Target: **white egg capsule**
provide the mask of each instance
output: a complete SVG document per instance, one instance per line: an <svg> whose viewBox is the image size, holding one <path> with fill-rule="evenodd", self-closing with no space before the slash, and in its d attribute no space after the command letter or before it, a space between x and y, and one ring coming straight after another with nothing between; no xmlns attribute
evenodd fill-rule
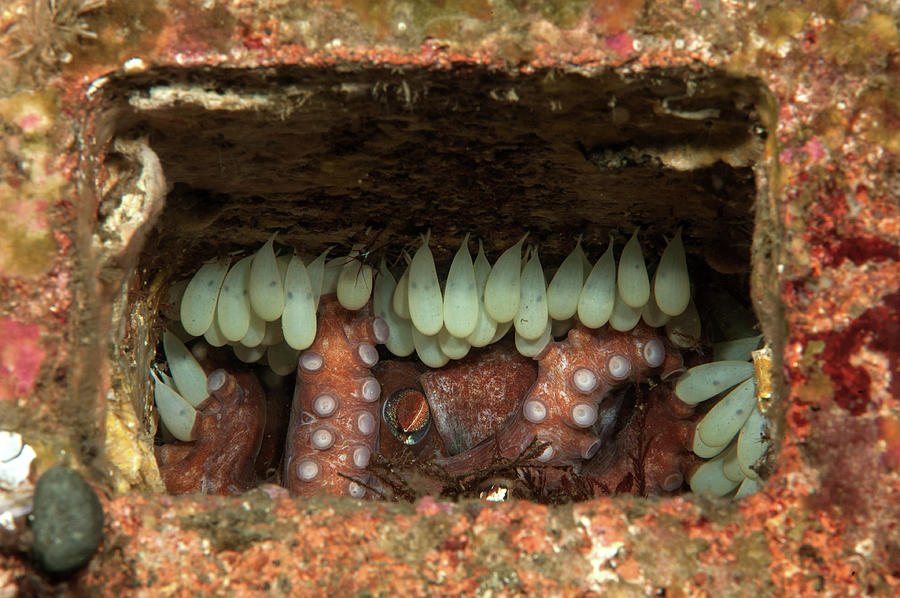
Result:
<svg viewBox="0 0 900 598"><path fill-rule="evenodd" d="M210 326L204 334L203 337L212 347L221 347L225 345L229 342L222 332L218 323L218 319L214 317Z"/></svg>
<svg viewBox="0 0 900 598"><path fill-rule="evenodd" d="M756 403L756 387L755 380L751 378L742 383L723 398L706 414L697 426L697 431L700 435L702 441L709 446L715 446L727 444L737 435L748 418Z"/></svg>
<svg viewBox="0 0 900 598"><path fill-rule="evenodd" d="M327 254L329 253L331 248L327 248L307 266L307 271L315 301L316 308L318 307L319 301L323 293Z"/></svg>
<svg viewBox="0 0 900 598"><path fill-rule="evenodd" d="M727 446L709 446L704 443L695 429L692 448L693 452L698 456L705 459L710 459L720 454Z"/></svg>
<svg viewBox="0 0 900 598"><path fill-rule="evenodd" d="M422 237L422 244L413 256L409 269L408 292L409 312L412 323L424 336L435 336L443 326L443 300L440 286L432 254L429 245L430 232Z"/></svg>
<svg viewBox="0 0 900 598"><path fill-rule="evenodd" d="M675 236L668 244L662 255L654 279L654 294L656 302L662 312L671 316L676 316L682 313L687 307L690 300L690 282L680 228Z"/></svg>
<svg viewBox="0 0 900 598"><path fill-rule="evenodd" d="M347 262L347 257L338 257L326 261L323 270L323 278L321 291L319 297L329 294L336 293L337 289L338 279L342 271L343 267Z"/></svg>
<svg viewBox="0 0 900 598"><path fill-rule="evenodd" d="M619 261L617 277L618 290L623 301L631 308L639 310L649 301L650 291L649 278L641 247L638 240L638 228L624 247Z"/></svg>
<svg viewBox="0 0 900 598"><path fill-rule="evenodd" d="M219 291L228 271L229 259L225 258L206 263L202 266L190 281L185 289L181 304L181 321L184 328L191 336L202 336L212 323L215 313Z"/></svg>
<svg viewBox="0 0 900 598"><path fill-rule="evenodd" d="M521 248L527 236L527 232L518 242L503 253L494 265L486 282L484 298L484 305L489 316L499 323L511 322L518 311L520 298L521 278Z"/></svg>
<svg viewBox="0 0 900 598"><path fill-rule="evenodd" d="M655 328L663 326L669 321L671 317L660 310L656 302L655 295L653 291L653 287L651 284L651 293L648 301L641 310L641 317L647 325Z"/></svg>
<svg viewBox="0 0 900 598"><path fill-rule="evenodd" d="M747 477L743 480L734 496L734 500L739 500L754 494L760 491L763 485L763 484L760 480Z"/></svg>
<svg viewBox="0 0 900 598"><path fill-rule="evenodd" d="M616 296L616 268L613 250L612 239L608 248L591 270L580 294L577 311L579 320L589 328L599 328L608 322L614 307Z"/></svg>
<svg viewBox="0 0 900 598"><path fill-rule="evenodd" d="M267 329L267 322L264 320L253 311L251 311L250 322L247 333L240 340L240 344L249 347L254 347L261 344L265 336Z"/></svg>
<svg viewBox="0 0 900 598"><path fill-rule="evenodd" d="M268 346L266 350L266 358L270 369L280 376L286 376L295 372L298 365L300 351L291 347L286 342L274 345Z"/></svg>
<svg viewBox="0 0 900 598"><path fill-rule="evenodd" d="M753 363L742 361L719 361L705 364L691 368L680 377L675 386L675 394L684 402L692 405L697 404L733 387L739 383L753 376L754 370Z"/></svg>
<svg viewBox="0 0 900 598"><path fill-rule="evenodd" d="M551 331L551 325L548 321L541 335L535 339L525 339L516 332L515 335L515 345L519 353L524 356L533 358L540 354L549 343L552 342Z"/></svg>
<svg viewBox="0 0 900 598"><path fill-rule="evenodd" d="M581 244L581 237L579 236L575 247L562 263L552 279L547 289L547 302L549 316L555 320L567 320L573 317L577 311L579 298L584 285L585 275L583 264L585 259Z"/></svg>
<svg viewBox="0 0 900 598"><path fill-rule="evenodd" d="M173 388L160 379L157 375L155 369L151 368L151 373L155 381L154 388L154 398L160 418L172 435L179 440L187 442L194 440L192 432L196 419L197 412L191 404Z"/></svg>
<svg viewBox="0 0 900 598"><path fill-rule="evenodd" d="M442 353L451 359L457 360L461 359L467 355L471 347L466 338L460 338L452 335L446 328L442 328L438 335L438 343Z"/></svg>
<svg viewBox="0 0 900 598"><path fill-rule="evenodd" d="M671 318L665 327L667 337L672 343L678 347L687 349L695 347L699 342L702 329L702 324L696 307L693 301L690 301L687 308L679 315Z"/></svg>
<svg viewBox="0 0 900 598"><path fill-rule="evenodd" d="M273 235L253 257L250 273L250 300L252 309L258 316L267 321L274 321L280 317L284 306L284 292L282 280L273 246L275 235Z"/></svg>
<svg viewBox="0 0 900 598"><path fill-rule="evenodd" d="M394 312L392 299L397 283L382 257L378 274L374 282L373 301L373 308L375 316L384 319L389 328L389 335L385 345L390 352L396 356L403 357L410 355L414 350L410 321L402 319Z"/></svg>
<svg viewBox="0 0 900 598"><path fill-rule="evenodd" d="M737 459L742 472L749 478L758 480L759 474L752 468L765 454L769 447L768 433L769 423L766 417L762 414L757 406L752 412L740 432L737 444Z"/></svg>
<svg viewBox="0 0 900 598"><path fill-rule="evenodd" d="M717 497L721 497L726 495L737 487L738 483L727 478L722 467L724 458L720 456L703 464L695 471L690 480L690 486L693 493L700 494L705 494Z"/></svg>
<svg viewBox="0 0 900 598"><path fill-rule="evenodd" d="M440 347L437 334L429 336L423 335L414 325L411 330L416 353L421 362L431 368L440 368L450 360L442 351Z"/></svg>
<svg viewBox="0 0 900 598"><path fill-rule="evenodd" d="M483 347L490 343L497 330L497 322L487 314L484 304L484 292L488 276L490 275L491 267L485 255L482 242L479 239L479 250L474 263L474 267L478 299L478 316L475 329L466 339L473 347Z"/></svg>
<svg viewBox="0 0 900 598"><path fill-rule="evenodd" d="M218 297L216 318L223 336L230 342L236 342L245 336L249 328L251 310L249 293L250 269L253 257L249 256L238 261L228 272L224 280Z"/></svg>
<svg viewBox="0 0 900 598"><path fill-rule="evenodd" d="M347 258L345 263L340 272L337 283L337 297L341 306L348 310L354 311L362 308L369 300L373 287L374 272L371 266L362 262L358 257L361 246L356 246Z"/></svg>
<svg viewBox="0 0 900 598"><path fill-rule="evenodd" d="M526 340L536 340L542 336L548 324L547 292L545 280L537 249L535 247L531 256L522 270L519 308L514 319L514 323L517 334Z"/></svg>
<svg viewBox="0 0 900 598"><path fill-rule="evenodd" d="M166 360L174 382L175 388L191 405L195 407L204 401L208 396L206 385L206 375L203 369L185 345L170 331L165 330L163 334L163 343Z"/></svg>
<svg viewBox="0 0 900 598"><path fill-rule="evenodd" d="M394 292L392 299L392 305L398 317L405 320L410 320L409 305L409 265L411 260L404 250L402 256L407 265L396 286Z"/></svg>
<svg viewBox="0 0 900 598"><path fill-rule="evenodd" d="M609 325L615 330L622 332L626 332L631 330L639 323L641 316L641 309L637 309L628 305L622 297L620 292L617 293L612 313L609 318Z"/></svg>
<svg viewBox="0 0 900 598"><path fill-rule="evenodd" d="M468 337L475 329L478 319L479 299L474 266L468 247L469 234L466 235L451 264L446 281L443 303L444 326L450 335L459 338Z"/></svg>
<svg viewBox="0 0 900 598"><path fill-rule="evenodd" d="M314 342L317 328L316 313L316 299L308 270L299 256L293 255L288 265L285 278L285 305L281 320L283 339L288 346L296 351L308 348Z"/></svg>

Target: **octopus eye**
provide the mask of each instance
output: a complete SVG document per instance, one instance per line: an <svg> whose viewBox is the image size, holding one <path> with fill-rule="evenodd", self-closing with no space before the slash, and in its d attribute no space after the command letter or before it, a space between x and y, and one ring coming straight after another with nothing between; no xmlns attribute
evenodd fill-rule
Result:
<svg viewBox="0 0 900 598"><path fill-rule="evenodd" d="M653 339L645 344L642 351L643 357L649 367L654 368L658 367L663 364L665 357L665 348L662 342L658 339Z"/></svg>
<svg viewBox="0 0 900 598"><path fill-rule="evenodd" d="M422 392L411 388L407 388L396 391L385 401L382 410L382 416L395 438L407 445L415 445L424 439L431 425L431 415L429 406Z"/></svg>
<svg viewBox="0 0 900 598"><path fill-rule="evenodd" d="M607 369L610 376L616 380L624 380L631 374L632 366L628 358L620 354L614 354L607 360Z"/></svg>

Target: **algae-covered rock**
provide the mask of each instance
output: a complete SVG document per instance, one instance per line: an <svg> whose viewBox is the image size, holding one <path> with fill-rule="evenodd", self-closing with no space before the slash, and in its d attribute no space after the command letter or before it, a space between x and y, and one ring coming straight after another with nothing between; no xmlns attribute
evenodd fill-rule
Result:
<svg viewBox="0 0 900 598"><path fill-rule="evenodd" d="M53 573L66 572L83 566L92 558L101 541L103 526L103 511L97 495L78 473L64 466L56 466L49 469L39 480L35 491L33 516L34 550L46 570Z"/></svg>

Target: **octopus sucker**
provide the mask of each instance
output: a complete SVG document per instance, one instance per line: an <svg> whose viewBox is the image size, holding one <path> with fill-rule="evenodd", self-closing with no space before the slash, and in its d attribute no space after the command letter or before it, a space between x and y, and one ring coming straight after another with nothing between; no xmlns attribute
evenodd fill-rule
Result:
<svg viewBox="0 0 900 598"><path fill-rule="evenodd" d="M552 277L546 273L535 244L523 249L527 234L501 254L492 268L481 243L473 261L465 235L442 282L427 233L403 272L392 272L383 258L377 270L367 264L368 252L358 244L345 256L326 261L328 249L313 260L293 250L277 255L274 234L253 256L208 262L186 286L179 316L163 334L166 363L158 362L152 372L159 415L174 440L157 448L158 463L169 492L239 493L263 481L276 481L298 496L324 493L354 497L408 498L422 491L456 496L481 492L490 480L502 479L510 495L544 500L577 487L581 497L625 492L666 495L686 491L741 498L762 487L760 472L771 451L768 420L760 406L755 349L763 338L712 338L695 304L680 228L657 260L647 260L635 230L616 261L613 238L593 266L579 240ZM185 345L175 334L181 325L208 343ZM274 377L263 390L251 371ZM250 428L240 433L230 417ZM716 361L709 362L714 339Z"/></svg>

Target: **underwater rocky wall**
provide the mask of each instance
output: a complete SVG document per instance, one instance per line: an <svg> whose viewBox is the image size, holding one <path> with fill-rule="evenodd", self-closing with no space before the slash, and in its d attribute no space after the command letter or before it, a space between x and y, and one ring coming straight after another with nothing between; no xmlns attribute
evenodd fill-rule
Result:
<svg viewBox="0 0 900 598"><path fill-rule="evenodd" d="M0 590L13 592L114 590L173 596L181 586L197 593L444 594L586 595L608 591L631 595L893 595L900 580L900 404L900 266L900 100L898 7L880 2L797 2L788 6L735 2L317 2L10 1L0 12L0 334L0 430L18 433L36 455L30 476L7 481L0 491L0 529ZM333 243L378 242L382 230L400 247L431 226L436 260L446 263L468 229L493 239L494 256L529 229L541 239L541 257L562 259L578 234L593 235L593 259L611 229L627 236L638 225L669 233L682 224L690 231L689 253L717 271L743 270L742 289L772 348L777 452L764 491L735 503L687 495L655 499L621 496L552 507L517 501L445 503L426 497L414 504L292 498L272 487L233 498L165 495L152 452L154 421L147 368L156 350L164 285L222 251L260 245L276 229L312 254ZM66 580L46 579L33 562L24 512L36 477L57 463L70 466L96 487L107 515L101 550L85 568Z"/></svg>

